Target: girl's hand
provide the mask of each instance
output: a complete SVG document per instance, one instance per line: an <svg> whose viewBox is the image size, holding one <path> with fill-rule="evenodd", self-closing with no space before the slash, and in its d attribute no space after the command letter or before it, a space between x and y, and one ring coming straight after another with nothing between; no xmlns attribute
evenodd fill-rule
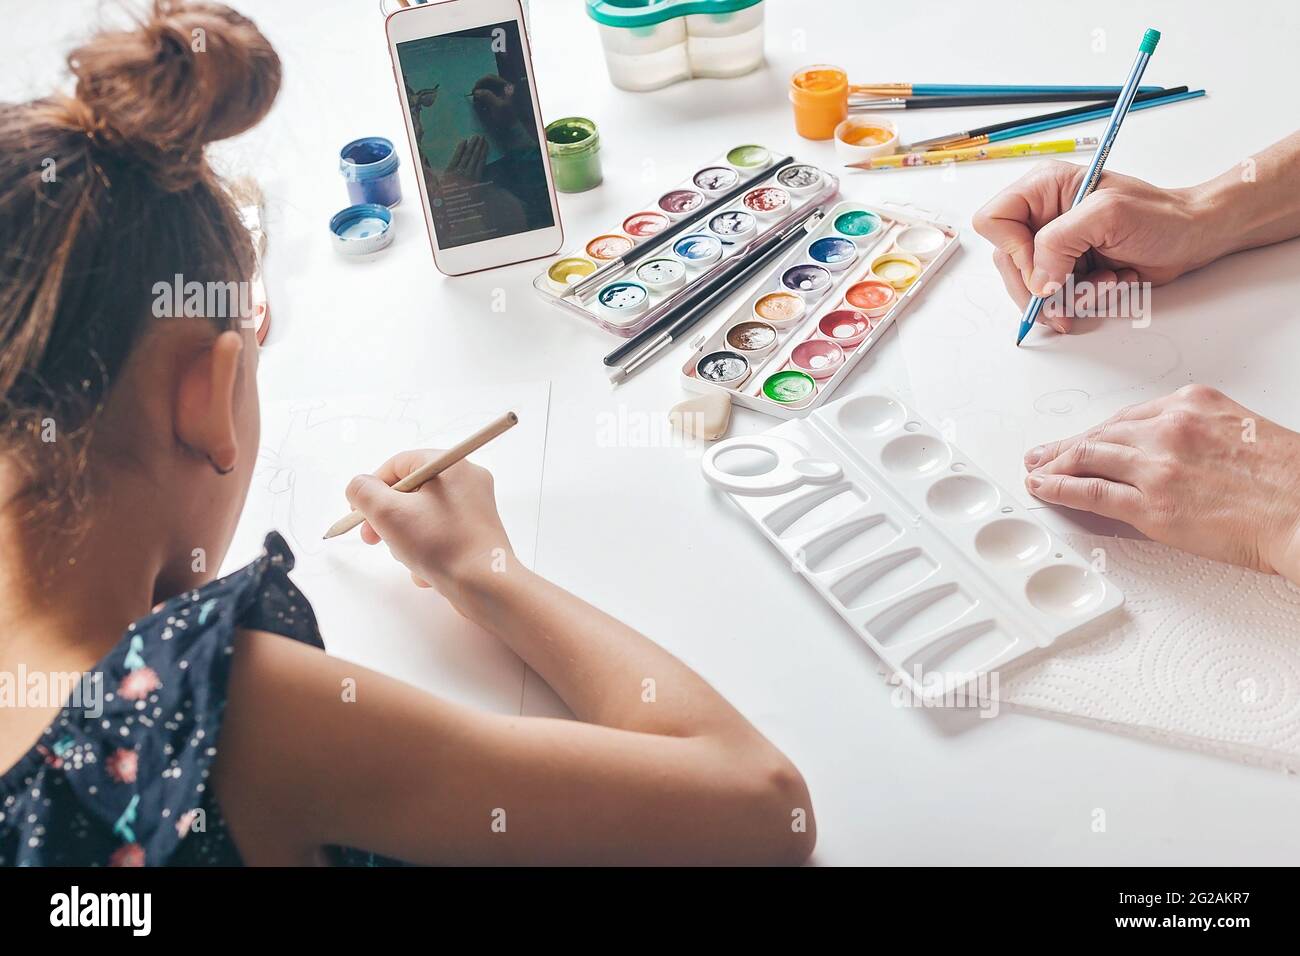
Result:
<svg viewBox="0 0 1300 956"><path fill-rule="evenodd" d="M346 492L349 503L367 518L360 531L368 545L386 541L393 556L410 569L414 581L421 587L435 587L461 610L465 586L487 574L515 569L515 558L497 510L492 473L465 460L454 465L413 492L397 492L388 487L441 453L436 449L403 451L386 462L373 474L354 477Z"/></svg>
<svg viewBox="0 0 1300 956"><path fill-rule="evenodd" d="M1087 511L1129 523L1148 537L1210 558L1284 576L1300 584L1300 436L1253 413L1213 388L1190 384L1165 397L1127 408L1096 428L1069 439L1032 449L1025 457L1028 491L1042 501Z"/></svg>
<svg viewBox="0 0 1300 956"><path fill-rule="evenodd" d="M973 218L973 227L995 246L993 259L1010 295L1023 310L1032 295L1051 295L1064 285L1068 274L1074 273L1079 294L1090 285L1097 293L1112 283L1146 282L1161 285L1216 258L1220 250L1210 248L1206 240L1211 231L1200 222L1202 204L1197 190L1159 188L1137 179L1112 172L1104 172L1097 189L1076 208L1070 207L1087 167L1063 162L1044 163L988 202ZM1071 315L1053 314L1042 318L1059 332L1071 331Z"/></svg>

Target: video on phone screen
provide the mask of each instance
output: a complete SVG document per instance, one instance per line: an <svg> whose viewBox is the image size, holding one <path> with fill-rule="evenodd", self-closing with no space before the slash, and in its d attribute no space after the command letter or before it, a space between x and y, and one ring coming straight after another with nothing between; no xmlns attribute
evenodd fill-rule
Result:
<svg viewBox="0 0 1300 956"><path fill-rule="evenodd" d="M516 22L507 22L396 44L438 245L449 248L554 226L542 152L544 147L537 126Z"/></svg>

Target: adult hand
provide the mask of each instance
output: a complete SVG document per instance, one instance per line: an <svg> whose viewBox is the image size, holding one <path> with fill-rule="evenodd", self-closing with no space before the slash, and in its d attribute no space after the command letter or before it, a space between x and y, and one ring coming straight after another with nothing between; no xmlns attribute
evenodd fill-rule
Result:
<svg viewBox="0 0 1300 956"><path fill-rule="evenodd" d="M1086 433L1030 450L1025 457L1027 490L1038 499L1124 521L1155 540L1214 559L1269 573L1279 573L1300 584L1300 435L1257 415L1210 387L1188 384L1170 395L1127 408Z"/></svg>
<svg viewBox="0 0 1300 956"><path fill-rule="evenodd" d="M1067 275L1074 274L1078 291L1088 288L1102 301L1109 285L1138 281L1163 284L1214 259L1220 252L1210 246L1209 231L1201 223L1201 193L1192 189L1161 189L1134 178L1115 173L1104 172L1097 189L1076 208L1070 206L1087 169L1083 166L1061 162L1042 164L987 203L973 218L974 228L994 245L994 262L1010 295L1023 310L1032 295L1051 295L1065 285ZM1070 332L1072 318L1067 314L1042 315L1042 319L1060 332Z"/></svg>

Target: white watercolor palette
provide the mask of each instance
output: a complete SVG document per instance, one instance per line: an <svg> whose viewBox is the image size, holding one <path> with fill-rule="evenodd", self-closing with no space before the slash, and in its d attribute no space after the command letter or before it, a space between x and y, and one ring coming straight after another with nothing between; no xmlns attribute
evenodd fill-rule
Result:
<svg viewBox="0 0 1300 956"><path fill-rule="evenodd" d="M583 245L560 254L533 281L533 287L548 303L590 321L620 337L632 337L653 321L660 308L680 299L690 288L716 271L725 261L746 250L768 234L810 214L837 194L840 182L831 172L797 160L743 191L721 207L705 212L709 204L743 182L761 176L778 161L778 152L752 144L738 147L697 167L689 176L623 217L620 223L584 241ZM611 271L596 290L583 301L566 295L568 288L620 256L645 248L650 253L630 266ZM665 242L659 235L684 220L696 220L685 230ZM755 192L772 201L753 206L750 196ZM711 247L709 255L694 256L691 249ZM748 163L741 163L736 154L745 152Z"/></svg>
<svg viewBox="0 0 1300 956"><path fill-rule="evenodd" d="M727 439L711 447L701 460L705 479L729 496L913 693L930 700L1039 649L1122 606L1123 593L892 394L854 395L760 434Z"/></svg>
<svg viewBox="0 0 1300 956"><path fill-rule="evenodd" d="M692 341L693 351L681 368L682 386L693 391L724 390L735 402L774 416L793 419L823 404L890 327L923 292L960 243L958 230L933 218L934 213L891 201L878 206L845 201L831 207L815 230L765 274L755 291L710 334L697 335ZM791 272L825 265L814 253L818 242L852 240L857 252L850 265L830 271L830 281L823 287L802 292L803 310L789 323L773 323L764 310L774 296L790 296L792 288L784 280ZM701 377L699 366L703 359L723 353L740 354L749 365L742 380L721 383ZM731 330L766 320L776 328L776 344L758 354L735 349ZM777 401L768 389L771 378L802 371L806 396L790 401ZM842 231L843 223L874 216L877 227L864 236ZM884 272L890 263L914 270L914 277L891 283ZM886 299L870 302L858 295L873 288L889 290ZM837 331L848 333L855 323L864 333L841 339ZM930 245L917 245L917 236L934 238Z"/></svg>

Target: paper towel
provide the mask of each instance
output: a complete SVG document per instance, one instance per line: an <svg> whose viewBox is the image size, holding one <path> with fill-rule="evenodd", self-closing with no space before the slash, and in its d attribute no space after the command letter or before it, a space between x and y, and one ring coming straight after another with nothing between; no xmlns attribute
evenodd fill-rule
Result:
<svg viewBox="0 0 1300 956"><path fill-rule="evenodd" d="M1000 674L996 696L1002 704L1153 738L1263 766L1300 772L1300 589L1284 579L1201 558L1153 542L1072 534L1069 543L1094 561L1127 596L1123 609L1052 649Z"/></svg>

